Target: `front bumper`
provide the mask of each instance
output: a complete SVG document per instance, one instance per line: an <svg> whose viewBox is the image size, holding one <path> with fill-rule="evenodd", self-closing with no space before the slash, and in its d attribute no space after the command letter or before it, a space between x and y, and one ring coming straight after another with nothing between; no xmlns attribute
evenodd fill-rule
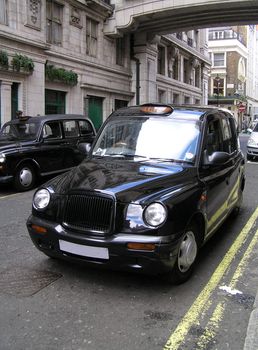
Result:
<svg viewBox="0 0 258 350"><path fill-rule="evenodd" d="M110 268L118 270L136 271L153 274L160 274L168 272L172 269L175 264L179 241L175 239L174 235L166 236L155 236L119 233L103 237L93 236L89 233L85 232L85 234L73 232L60 225L31 215L27 221L27 227L31 238L35 246L46 255L71 261L82 262L87 264ZM132 250L127 247L127 243L135 243L154 244L155 248L151 251L141 250ZM85 247L91 250L100 251L104 251L109 256L101 257L83 256L79 251L84 251ZM45 228L47 232L39 233L34 229L35 225ZM72 248L70 251L64 251L66 245L79 248L75 254Z"/></svg>
<svg viewBox="0 0 258 350"><path fill-rule="evenodd" d="M258 147L253 147L247 146L247 153L249 156L258 157Z"/></svg>

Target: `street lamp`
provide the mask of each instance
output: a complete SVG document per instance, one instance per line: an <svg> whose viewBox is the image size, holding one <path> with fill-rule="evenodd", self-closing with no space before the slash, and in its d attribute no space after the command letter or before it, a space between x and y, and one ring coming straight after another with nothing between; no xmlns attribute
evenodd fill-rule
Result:
<svg viewBox="0 0 258 350"><path fill-rule="evenodd" d="M218 74L214 79L214 81L216 82L216 86L215 84L216 87L217 93L217 106L219 106L219 90L220 78Z"/></svg>

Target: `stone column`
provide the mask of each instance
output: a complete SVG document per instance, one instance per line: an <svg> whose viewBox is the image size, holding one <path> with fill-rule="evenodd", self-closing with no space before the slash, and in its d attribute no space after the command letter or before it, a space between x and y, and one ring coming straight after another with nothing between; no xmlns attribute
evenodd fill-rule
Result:
<svg viewBox="0 0 258 350"><path fill-rule="evenodd" d="M147 37L146 33L142 33L134 37L134 57L139 60L138 62L140 63L139 70L140 100L140 104L148 102L157 100L156 91L157 56L157 37ZM136 63L132 61L133 73L133 89L136 90L136 74L135 67Z"/></svg>
<svg viewBox="0 0 258 350"><path fill-rule="evenodd" d="M6 122L10 120L11 120L11 90L12 82L10 81L3 81L2 79L0 87L1 91L0 95L1 97L1 104L0 102L1 108L1 115L0 113L1 119L1 126Z"/></svg>

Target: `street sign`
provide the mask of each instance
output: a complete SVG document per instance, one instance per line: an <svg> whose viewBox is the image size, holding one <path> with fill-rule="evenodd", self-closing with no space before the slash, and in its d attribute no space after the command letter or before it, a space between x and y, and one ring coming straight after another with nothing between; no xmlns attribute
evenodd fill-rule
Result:
<svg viewBox="0 0 258 350"><path fill-rule="evenodd" d="M238 107L238 111L241 112L245 112L246 108L246 106L242 104L239 104Z"/></svg>

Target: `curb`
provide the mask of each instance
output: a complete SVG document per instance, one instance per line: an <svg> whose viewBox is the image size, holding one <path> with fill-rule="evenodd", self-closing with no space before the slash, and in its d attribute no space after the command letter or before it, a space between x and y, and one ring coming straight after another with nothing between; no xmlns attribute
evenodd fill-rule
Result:
<svg viewBox="0 0 258 350"><path fill-rule="evenodd" d="M257 292L253 308L253 310L251 313L249 320L245 342L243 350L257 350L258 348L258 292Z"/></svg>

